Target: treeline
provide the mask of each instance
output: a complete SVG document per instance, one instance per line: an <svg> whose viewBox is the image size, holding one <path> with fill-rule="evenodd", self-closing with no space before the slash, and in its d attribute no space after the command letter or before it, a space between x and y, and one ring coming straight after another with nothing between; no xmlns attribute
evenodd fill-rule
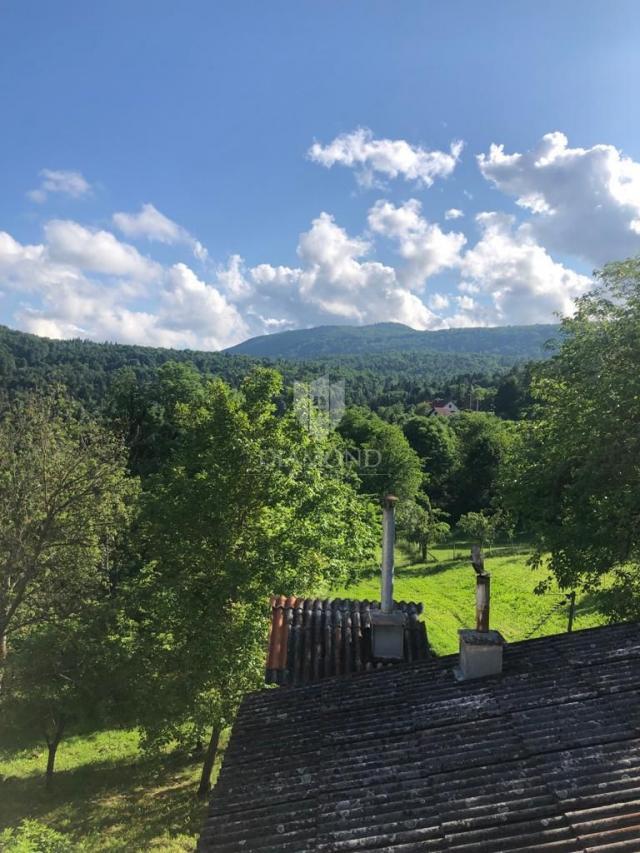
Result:
<svg viewBox="0 0 640 853"><path fill-rule="evenodd" d="M420 331L399 323L391 322L362 326L328 325L307 329L292 330L253 338L232 347L228 351L252 356L293 359L322 359L336 355L342 357L356 354L366 357L400 352L417 354L424 353L448 353L452 354L479 353L528 360L541 359L546 343L557 336L558 325L537 325L446 329L433 331Z"/></svg>
<svg viewBox="0 0 640 853"><path fill-rule="evenodd" d="M401 352L367 355L332 356L315 360L270 360L230 354L156 348L75 340L51 340L0 327L0 387L6 395L61 385L90 412L101 414L123 370L141 384L153 383L160 367L169 362L192 365L200 374L220 378L236 388L255 366L272 366L281 373L288 388L297 380L307 380L326 375L333 381L344 380L347 404L368 407L391 419L408 408L438 397L452 399L461 407L495 410L500 417L519 418L527 403L528 370L516 356L447 352L408 353Z"/></svg>

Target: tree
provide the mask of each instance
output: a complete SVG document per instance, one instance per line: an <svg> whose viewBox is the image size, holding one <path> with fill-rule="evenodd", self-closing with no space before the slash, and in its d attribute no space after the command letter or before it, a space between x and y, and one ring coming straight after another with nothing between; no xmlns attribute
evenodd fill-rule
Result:
<svg viewBox="0 0 640 853"><path fill-rule="evenodd" d="M99 725L114 718L115 708L126 704L127 686L122 680L127 670L125 648L119 637L110 630L110 608L96 601L85 604L81 614L66 619L61 623L45 622L22 631L13 640L11 654L7 657L4 687L0 707L4 721L8 721L14 731L44 738L48 752L45 777L47 787L51 788L58 748L64 735L71 727L83 724Z"/></svg>
<svg viewBox="0 0 640 853"><path fill-rule="evenodd" d="M363 493L381 497L387 494L394 494L399 497L409 499L414 498L420 488L423 478L419 456L412 449L399 426L385 422L373 413L365 409L353 408L346 412L338 428L345 441L347 453L354 457L358 456L358 474L361 480Z"/></svg>
<svg viewBox="0 0 640 853"><path fill-rule="evenodd" d="M140 722L150 746L176 738L182 742L208 738L199 793L207 793L220 728L231 720L243 692L259 685L264 665L264 646L270 594L323 594L331 584L348 582L374 556L378 524L374 507L359 495L349 472L342 463L335 435L305 429L293 409L279 415L274 402L281 392L281 377L271 370L257 370L243 384L239 394L220 381L207 383L203 400L182 405L179 410L180 434L162 469L145 481L140 529L140 547L145 566L127 591L131 617L136 623L135 651L142 668L139 683Z"/></svg>
<svg viewBox="0 0 640 853"><path fill-rule="evenodd" d="M126 474L124 445L109 432L86 418L61 394L45 396L31 395L17 401L4 413L0 422L0 457L3 463L0 473L0 633L2 657L6 657L9 634L54 618L63 619L81 611L84 601L105 583L108 574L110 549L127 521L135 491L135 483Z"/></svg>
<svg viewBox="0 0 640 853"><path fill-rule="evenodd" d="M457 527L461 535L482 546L492 541L495 535L497 527L497 518L488 516L484 513L470 512L460 517Z"/></svg>
<svg viewBox="0 0 640 853"><path fill-rule="evenodd" d="M181 428L176 418L176 413L179 405L203 399L205 379L192 364L169 361L159 367L156 372L148 381L141 383L132 368L123 368L115 374L106 402L106 412L116 431L125 437L125 442L129 452L129 466L134 474L145 476L158 470L174 442L178 437Z"/></svg>
<svg viewBox="0 0 640 853"><path fill-rule="evenodd" d="M419 545L422 562L426 562L428 558L428 551L429 545L439 542L446 538L450 532L450 525L445 521L446 513L431 504L428 498L423 498L424 506L414 501L401 502L397 510L399 532L404 535L409 542Z"/></svg>
<svg viewBox="0 0 640 853"><path fill-rule="evenodd" d="M471 393L472 399L472 404L475 409L475 411L491 409L495 399L496 392L495 388L479 386L473 386Z"/></svg>
<svg viewBox="0 0 640 853"><path fill-rule="evenodd" d="M522 419L531 405L530 386L532 365L516 366L499 381L494 402L494 412L503 419L516 420Z"/></svg>
<svg viewBox="0 0 640 853"><path fill-rule="evenodd" d="M605 573L609 573L607 604L613 618L640 616L640 490L639 485L640 429L640 257L606 266L598 275L599 286L578 301L575 317L563 319L560 343L554 356L534 370L532 393L534 400L534 421L523 424L504 476L505 500L516 517L534 534L536 546L535 564L539 565L548 553L548 565L563 589L599 587Z"/></svg>
<svg viewBox="0 0 640 853"><path fill-rule="evenodd" d="M460 451L459 464L451 479L451 501L445 507L455 519L466 513L473 512L484 512L494 509L499 495L498 487L502 466L511 443L513 434L513 425L490 414L463 412L450 420L458 438Z"/></svg>
<svg viewBox="0 0 640 853"><path fill-rule="evenodd" d="M449 423L449 419L434 416L426 417L417 415L408 419L403 427L404 434L412 448L420 458L430 496L435 503L442 504L447 500L450 489L450 480L459 463L459 443L457 435Z"/></svg>

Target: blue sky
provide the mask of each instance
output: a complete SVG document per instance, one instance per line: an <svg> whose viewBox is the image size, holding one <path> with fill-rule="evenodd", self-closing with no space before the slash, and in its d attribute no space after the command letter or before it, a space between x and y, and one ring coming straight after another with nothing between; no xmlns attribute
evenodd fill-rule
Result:
<svg viewBox="0 0 640 853"><path fill-rule="evenodd" d="M608 260L640 251L640 3L629 2L337 2L116 2L0 2L0 322L40 334L215 349L255 334L322 323L366 323L394 319L419 328L549 321L589 287L590 272Z"/></svg>

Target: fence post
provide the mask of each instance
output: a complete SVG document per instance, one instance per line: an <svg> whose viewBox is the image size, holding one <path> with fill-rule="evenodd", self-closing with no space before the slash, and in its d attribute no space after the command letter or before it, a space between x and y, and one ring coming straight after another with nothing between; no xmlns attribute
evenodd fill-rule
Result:
<svg viewBox="0 0 640 853"><path fill-rule="evenodd" d="M567 629L568 633L572 633L575 614L576 592L572 591L568 596L569 604L569 608L568 627Z"/></svg>

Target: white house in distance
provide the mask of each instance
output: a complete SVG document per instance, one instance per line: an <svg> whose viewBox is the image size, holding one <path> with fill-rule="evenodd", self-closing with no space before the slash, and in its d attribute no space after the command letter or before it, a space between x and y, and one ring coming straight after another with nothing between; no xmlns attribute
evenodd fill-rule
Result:
<svg viewBox="0 0 640 853"><path fill-rule="evenodd" d="M436 400L431 402L431 410L428 415L448 417L459 414L460 410L453 401Z"/></svg>

